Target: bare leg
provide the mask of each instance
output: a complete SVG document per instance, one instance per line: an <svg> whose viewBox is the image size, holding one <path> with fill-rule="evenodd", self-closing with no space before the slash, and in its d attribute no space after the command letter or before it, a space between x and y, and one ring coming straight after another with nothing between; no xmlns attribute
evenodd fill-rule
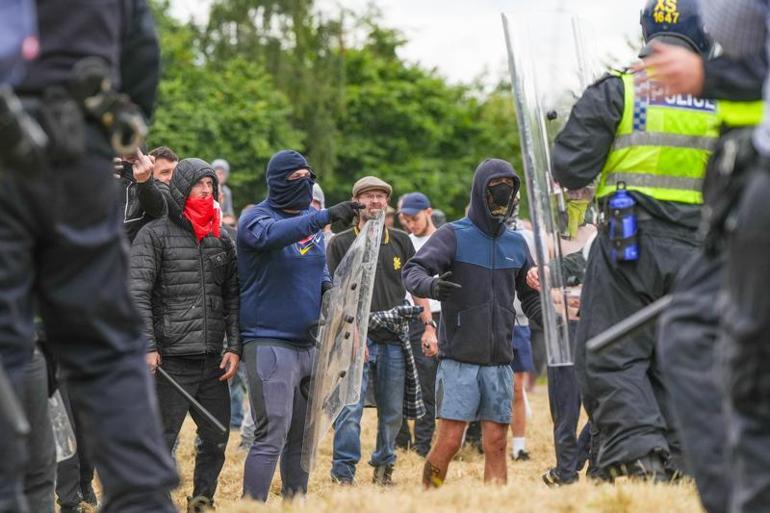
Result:
<svg viewBox="0 0 770 513"><path fill-rule="evenodd" d="M482 433L482 438L485 460L485 466L484 479L485 483L503 484L507 484L506 446L508 425L487 421L481 421Z"/></svg>
<svg viewBox="0 0 770 513"><path fill-rule="evenodd" d="M436 441L426 459L423 475L423 486L427 489L440 487L444 482L450 462L459 450L461 445L464 432L467 423L462 421L440 419L438 422L438 433Z"/></svg>
<svg viewBox="0 0 770 513"><path fill-rule="evenodd" d="M513 389L514 394L513 403L513 416L511 424L512 437L521 438L525 437L526 431L526 409L524 395L524 388L528 377L528 373L515 373Z"/></svg>

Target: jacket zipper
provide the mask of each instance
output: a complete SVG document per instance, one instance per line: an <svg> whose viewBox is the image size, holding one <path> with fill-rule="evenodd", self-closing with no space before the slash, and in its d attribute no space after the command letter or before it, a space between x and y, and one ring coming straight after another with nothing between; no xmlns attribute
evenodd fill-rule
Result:
<svg viewBox="0 0 770 513"><path fill-rule="evenodd" d="M207 327L207 299L205 285L205 270L203 258L202 243L202 239L198 244L199 251L200 273L200 277L202 290L203 304L202 306L203 310L203 319L204 323L203 336L203 348L205 354L207 347L207 336L208 332Z"/></svg>
<svg viewBox="0 0 770 513"><path fill-rule="evenodd" d="M494 274L496 263L495 238L491 238L492 256L492 269L490 272L490 281L492 292L492 300L490 305L491 311L491 333L492 355L492 363L496 363L496 346L494 338L495 336L495 309L494 307L496 302L494 282Z"/></svg>

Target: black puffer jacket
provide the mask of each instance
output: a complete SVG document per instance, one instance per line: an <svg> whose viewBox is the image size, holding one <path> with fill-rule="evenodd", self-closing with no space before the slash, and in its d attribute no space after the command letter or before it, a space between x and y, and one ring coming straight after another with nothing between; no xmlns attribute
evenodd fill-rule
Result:
<svg viewBox="0 0 770 513"><path fill-rule="evenodd" d="M221 352L226 334L228 351L240 354L241 348L239 333L239 289L234 245L224 229L219 239L209 234L198 243L189 220L183 216L184 204L194 184L206 175L214 179L214 198L217 194L216 174L207 163L199 159L185 159L179 162L172 179L168 204L169 217L156 220L143 227L135 239L131 249L129 286L136 306L143 320L150 351L158 350L162 355L175 356Z"/></svg>

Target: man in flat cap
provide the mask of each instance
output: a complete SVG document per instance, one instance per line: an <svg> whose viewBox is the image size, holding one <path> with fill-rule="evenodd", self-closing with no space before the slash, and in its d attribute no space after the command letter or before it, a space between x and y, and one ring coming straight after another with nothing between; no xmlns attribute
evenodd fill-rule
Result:
<svg viewBox="0 0 770 513"><path fill-rule="evenodd" d="M344 484L352 484L361 455L360 432L360 423L363 411L368 377L371 373L378 412L378 425L376 446L369 462L374 468L373 482L383 485L392 485L392 474L395 461L396 437L401 425L403 413L406 370L406 364L400 341L393 333L383 329L370 329L368 333L368 361L365 365L360 402L344 408L334 425L335 430L331 476L334 481ZM401 278L401 269L416 252L406 232L386 227L383 231L372 298L371 311L384 311L403 304L406 294ZM357 236L368 220L373 219L388 206L393 187L377 177L367 176L355 182L352 191L353 200L363 205L363 209L359 210L357 221L353 227L335 236L327 248L327 264L332 275ZM426 325L426 355L431 356L437 353L437 339L427 299L413 297L415 304L423 307L423 321Z"/></svg>

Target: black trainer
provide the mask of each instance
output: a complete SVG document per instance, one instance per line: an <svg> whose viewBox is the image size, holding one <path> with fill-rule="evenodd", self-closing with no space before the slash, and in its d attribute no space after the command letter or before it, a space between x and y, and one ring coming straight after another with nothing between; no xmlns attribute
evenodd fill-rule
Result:
<svg viewBox="0 0 770 513"><path fill-rule="evenodd" d="M81 486L81 491L84 502L92 506L97 506L98 502L97 497L93 488L91 484L87 484L86 486Z"/></svg>
<svg viewBox="0 0 770 513"><path fill-rule="evenodd" d="M528 452L524 450L519 450L516 454L512 454L511 457L514 461L528 461L530 460L530 456Z"/></svg>
<svg viewBox="0 0 770 513"><path fill-rule="evenodd" d="M565 479L560 476L558 472L555 468L551 468L542 475L542 478L545 484L550 487L556 487L568 485L578 482L577 474L573 479Z"/></svg>
<svg viewBox="0 0 770 513"><path fill-rule="evenodd" d="M78 506L60 506L60 513L85 513L85 512L84 508L80 505L76 505Z"/></svg>
<svg viewBox="0 0 770 513"><path fill-rule="evenodd" d="M189 497L188 495L187 500L187 513L208 513L215 510L213 500L207 497L203 496Z"/></svg>

